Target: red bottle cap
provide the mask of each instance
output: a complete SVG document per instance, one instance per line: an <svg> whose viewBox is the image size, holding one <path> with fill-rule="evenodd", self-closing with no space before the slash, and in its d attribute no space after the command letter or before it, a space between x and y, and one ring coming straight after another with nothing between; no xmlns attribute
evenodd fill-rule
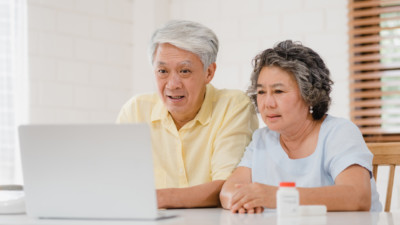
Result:
<svg viewBox="0 0 400 225"><path fill-rule="evenodd" d="M296 186L295 182L280 182L279 186L282 187L296 187Z"/></svg>

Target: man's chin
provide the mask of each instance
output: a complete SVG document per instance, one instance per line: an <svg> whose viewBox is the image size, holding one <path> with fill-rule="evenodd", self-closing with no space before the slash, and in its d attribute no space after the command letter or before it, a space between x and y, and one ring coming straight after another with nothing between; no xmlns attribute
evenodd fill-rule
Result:
<svg viewBox="0 0 400 225"><path fill-rule="evenodd" d="M186 112L187 114L188 110L188 109L183 108L185 107L173 106L169 105L168 107L167 105L167 109L171 115L175 115L177 116L182 115Z"/></svg>

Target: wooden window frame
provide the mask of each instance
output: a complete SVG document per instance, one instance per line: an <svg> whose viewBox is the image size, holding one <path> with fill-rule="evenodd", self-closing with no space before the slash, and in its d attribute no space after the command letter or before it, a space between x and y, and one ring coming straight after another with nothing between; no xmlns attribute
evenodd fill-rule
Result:
<svg viewBox="0 0 400 225"><path fill-rule="evenodd" d="M350 118L360 129L363 134L364 138L367 142L383 142L400 141L400 0L349 0L348 6L349 12L348 16L349 20L349 66L350 74L349 78L350 98Z"/></svg>

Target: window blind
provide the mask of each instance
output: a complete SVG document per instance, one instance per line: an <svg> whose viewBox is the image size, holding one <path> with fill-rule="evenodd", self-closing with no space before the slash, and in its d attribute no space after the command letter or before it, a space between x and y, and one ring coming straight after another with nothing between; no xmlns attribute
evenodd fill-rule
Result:
<svg viewBox="0 0 400 225"><path fill-rule="evenodd" d="M350 91L350 116L352 121L359 127L367 142L375 142L400 141L400 0L349 0L349 47Z"/></svg>

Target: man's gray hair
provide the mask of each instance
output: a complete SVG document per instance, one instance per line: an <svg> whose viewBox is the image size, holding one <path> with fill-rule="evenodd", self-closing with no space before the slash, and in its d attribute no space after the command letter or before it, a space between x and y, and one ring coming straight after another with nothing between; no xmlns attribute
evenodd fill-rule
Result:
<svg viewBox="0 0 400 225"><path fill-rule="evenodd" d="M211 63L216 62L217 52L218 54L219 43L217 37L214 32L210 29L201 24L195 22L182 20L172 20L164 25L164 26L158 29L153 33L149 46L148 52L151 64L153 64L155 52L159 44L168 43L178 48L191 52L195 54L199 57L203 64L205 71Z"/></svg>

